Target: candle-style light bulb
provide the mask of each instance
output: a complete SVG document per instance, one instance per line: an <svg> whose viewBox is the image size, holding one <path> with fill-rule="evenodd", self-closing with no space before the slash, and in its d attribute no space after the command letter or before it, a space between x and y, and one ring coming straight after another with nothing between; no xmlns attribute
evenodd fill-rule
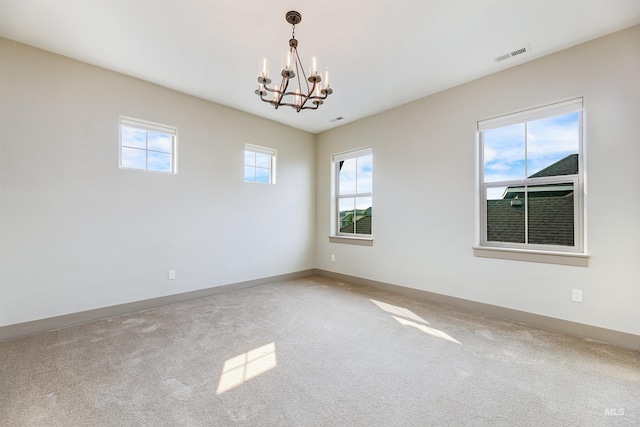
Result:
<svg viewBox="0 0 640 427"><path fill-rule="evenodd" d="M324 87L325 89L330 87L329 75L329 71L328 68L325 68L324 73L324 77L323 79L324 83Z"/></svg>
<svg viewBox="0 0 640 427"><path fill-rule="evenodd" d="M318 75L317 68L317 56L314 54L312 57L310 73L311 76L314 76Z"/></svg>

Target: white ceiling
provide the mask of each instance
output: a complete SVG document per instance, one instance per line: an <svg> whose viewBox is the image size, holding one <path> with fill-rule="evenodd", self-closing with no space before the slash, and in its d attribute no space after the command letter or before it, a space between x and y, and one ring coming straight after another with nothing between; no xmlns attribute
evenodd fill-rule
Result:
<svg viewBox="0 0 640 427"><path fill-rule="evenodd" d="M0 36L148 81L313 133L317 133L628 27L640 23L640 0L255 0L0 0ZM283 18L288 10L298 10L303 20L295 29L304 66L317 51L320 68L329 67L334 92L318 110L297 112L283 106L277 110L260 100L254 93L260 55L267 54L271 59L271 74L277 74L282 54L287 49L292 27ZM497 63L494 58L528 44L532 52Z"/></svg>

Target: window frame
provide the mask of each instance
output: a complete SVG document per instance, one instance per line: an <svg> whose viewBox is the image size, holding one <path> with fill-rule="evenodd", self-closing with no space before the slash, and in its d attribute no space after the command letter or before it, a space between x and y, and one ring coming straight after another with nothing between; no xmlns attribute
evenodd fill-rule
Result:
<svg viewBox="0 0 640 427"><path fill-rule="evenodd" d="M244 146L243 155L243 181L247 183L260 184L267 184L276 185L276 172L277 150L272 148L246 143ZM253 180L247 180L244 171L247 166L253 167L255 171L258 169L258 165L247 165L244 160L247 151L252 151L250 152L257 153L266 154L270 156L269 169L269 182L264 182ZM254 173L254 177L256 176Z"/></svg>
<svg viewBox="0 0 640 427"><path fill-rule="evenodd" d="M177 174L178 170L177 142L178 136L178 131L177 127L125 116L119 116L118 155L119 168L123 170L134 171L140 171L156 173L171 174ZM171 152L169 153L148 149L148 138L145 142L145 148L131 147L123 145L123 127L135 128L146 131L148 136L149 131L166 134L171 138ZM123 148L131 148L144 151L145 155L145 168L136 168L123 166ZM152 169L148 168L148 152L156 152L166 154L170 154L170 171Z"/></svg>
<svg viewBox="0 0 640 427"><path fill-rule="evenodd" d="M569 100L477 122L477 135L478 171L477 175L478 221L476 244L476 256L486 256L507 259L517 259L573 265L584 265L584 263L565 259L565 257L589 257L586 253L586 232L585 171L584 104L583 97ZM489 182L484 182L484 131L518 124L524 124L524 140L525 154L527 149L527 122L578 112L578 173L574 175L561 175ZM573 187L573 227L574 245L570 246L526 243L528 234L528 211L526 211L524 226L525 243L488 241L487 189L499 187L526 187L570 183ZM528 253L534 255L531 259L504 255L508 252ZM525 191L524 208L528 209L529 193ZM545 254L555 257L546 259ZM496 252L491 254L491 249Z"/></svg>
<svg viewBox="0 0 640 427"><path fill-rule="evenodd" d="M371 197L371 209L373 206L373 170L372 173L372 180L371 191L367 192L358 192L346 194L340 194L340 169L338 166L339 162L368 155L372 155L372 169L373 167L373 151L372 147L367 147L338 154L332 156L333 195L332 200L333 209L330 241L336 243L347 243L371 246L373 239L373 233L367 234L345 233L340 231L340 199L344 199L362 197ZM372 221L371 231L373 231L373 214Z"/></svg>

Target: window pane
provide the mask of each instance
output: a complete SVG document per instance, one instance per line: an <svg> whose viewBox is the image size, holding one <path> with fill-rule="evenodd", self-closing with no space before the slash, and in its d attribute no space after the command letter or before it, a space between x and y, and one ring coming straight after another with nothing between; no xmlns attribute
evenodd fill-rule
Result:
<svg viewBox="0 0 640 427"><path fill-rule="evenodd" d="M122 146L146 149L146 130L139 129L125 126L122 126Z"/></svg>
<svg viewBox="0 0 640 427"><path fill-rule="evenodd" d="M352 158L344 161L338 162L339 172L339 195L348 194L356 194L356 187L357 165L356 158Z"/></svg>
<svg viewBox="0 0 640 427"><path fill-rule="evenodd" d="M340 198L339 201L339 229L341 233L354 233L355 206L355 198Z"/></svg>
<svg viewBox="0 0 640 427"><path fill-rule="evenodd" d="M372 193L372 156L370 153L369 155L357 157L356 161L357 163L357 193Z"/></svg>
<svg viewBox="0 0 640 427"><path fill-rule="evenodd" d="M256 161L256 166L264 168L270 168L271 166L271 157L269 154L261 153L255 153Z"/></svg>
<svg viewBox="0 0 640 427"><path fill-rule="evenodd" d="M256 176L255 181L257 182L266 183L270 183L270 171L269 169L261 168L257 168L259 167L255 168L255 174Z"/></svg>
<svg viewBox="0 0 640 427"><path fill-rule="evenodd" d="M372 228L372 197L356 197L355 222L355 234L371 234Z"/></svg>
<svg viewBox="0 0 640 427"><path fill-rule="evenodd" d="M579 130L579 112L528 122L527 127L527 169L530 177L569 175L578 174Z"/></svg>
<svg viewBox="0 0 640 427"><path fill-rule="evenodd" d="M245 150L244 153L244 164L246 165L255 166L255 152L247 150Z"/></svg>
<svg viewBox="0 0 640 427"><path fill-rule="evenodd" d="M527 195L528 199L528 244L544 244L568 246L574 246L574 190L573 183L568 183L541 185L528 187Z"/></svg>
<svg viewBox="0 0 640 427"><path fill-rule="evenodd" d="M167 134L153 131L148 131L148 150L159 151L165 153L171 153L172 151L171 136Z"/></svg>
<svg viewBox="0 0 640 427"><path fill-rule="evenodd" d="M154 152L149 151L147 154L147 169L151 170L169 172L171 171L171 154Z"/></svg>
<svg viewBox="0 0 640 427"><path fill-rule="evenodd" d="M244 169L244 180L247 181L251 182L255 182L256 178L255 173L255 167L249 166L245 166Z"/></svg>
<svg viewBox="0 0 640 427"><path fill-rule="evenodd" d="M487 202L487 241L498 242L525 243L525 204L522 195L524 190L511 187L489 187L486 192Z"/></svg>
<svg viewBox="0 0 640 427"><path fill-rule="evenodd" d="M483 138L484 148L483 152L484 158L484 182L493 182L525 178L525 125L522 123L500 128L487 130L483 132Z"/></svg>
<svg viewBox="0 0 640 427"><path fill-rule="evenodd" d="M146 150L133 148L123 147L121 154L121 166L125 168L146 169Z"/></svg>

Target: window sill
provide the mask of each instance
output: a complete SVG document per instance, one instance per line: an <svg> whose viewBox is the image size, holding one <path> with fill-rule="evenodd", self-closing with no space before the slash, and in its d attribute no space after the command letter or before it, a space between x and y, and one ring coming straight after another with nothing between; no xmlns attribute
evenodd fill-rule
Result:
<svg viewBox="0 0 640 427"><path fill-rule="evenodd" d="M370 238L357 237L335 236L329 236L329 241L332 243L348 244L364 246L373 246L373 238L369 237Z"/></svg>
<svg viewBox="0 0 640 427"><path fill-rule="evenodd" d="M573 266L588 267L590 255L581 253L571 253L529 250L505 248L481 247L473 247L474 252L474 256L479 257L501 259L535 262Z"/></svg>

